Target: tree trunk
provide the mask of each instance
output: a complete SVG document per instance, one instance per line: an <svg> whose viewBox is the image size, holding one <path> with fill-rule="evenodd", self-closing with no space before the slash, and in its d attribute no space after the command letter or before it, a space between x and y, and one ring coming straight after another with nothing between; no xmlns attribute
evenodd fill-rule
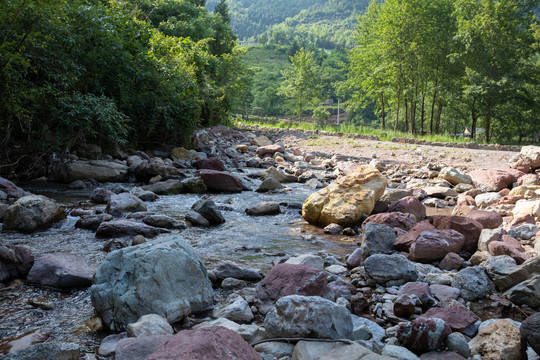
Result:
<svg viewBox="0 0 540 360"><path fill-rule="evenodd" d="M408 132L409 126L409 114L408 101L406 97L405 102L405 132Z"/></svg>
<svg viewBox="0 0 540 360"><path fill-rule="evenodd" d="M473 101L471 109L472 124L471 125L471 138L474 139L475 139L476 135L477 119L477 115L475 111L475 104L477 100L478 99L474 98Z"/></svg>
<svg viewBox="0 0 540 360"><path fill-rule="evenodd" d="M400 98L401 90L399 85L398 87L398 99L396 112L396 116L394 128L394 131L397 131L399 118L400 106Z"/></svg>
<svg viewBox="0 0 540 360"><path fill-rule="evenodd" d="M491 110L493 105L491 99L489 99L487 104L486 119L486 142L489 143L491 138L490 130L491 114Z"/></svg>
<svg viewBox="0 0 540 360"><path fill-rule="evenodd" d="M425 110L424 106L425 102L425 91L426 90L422 91L422 97L421 114L420 124L421 126L421 135L424 135L424 122Z"/></svg>
<svg viewBox="0 0 540 360"><path fill-rule="evenodd" d="M439 133L440 127L440 123L442 111L443 106L442 102L442 98L439 98L437 115L436 124L436 133Z"/></svg>
<svg viewBox="0 0 540 360"><path fill-rule="evenodd" d="M381 92L381 102L382 120L382 129L385 130L385 109L384 96Z"/></svg>
<svg viewBox="0 0 540 360"><path fill-rule="evenodd" d="M430 134L433 133L434 114L435 110L435 102L437 97L437 93L438 77L435 82L433 97L431 109L430 128Z"/></svg>

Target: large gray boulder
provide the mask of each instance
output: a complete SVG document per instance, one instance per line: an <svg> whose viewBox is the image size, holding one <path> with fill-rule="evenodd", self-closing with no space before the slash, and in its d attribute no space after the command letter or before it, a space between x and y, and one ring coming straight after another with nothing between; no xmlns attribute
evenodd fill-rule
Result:
<svg viewBox="0 0 540 360"><path fill-rule="evenodd" d="M378 284L384 284L387 286L394 286L417 280L419 275L417 270L413 263L404 256L400 254L384 255L386 254L375 254L366 259L364 263L366 274L369 280Z"/></svg>
<svg viewBox="0 0 540 360"><path fill-rule="evenodd" d="M470 301L475 301L483 298L495 292L495 285L488 275L484 267L478 266L472 266L464 269L458 272L454 277L452 281L452 286L460 290L463 298Z"/></svg>
<svg viewBox="0 0 540 360"><path fill-rule="evenodd" d="M128 170L128 166L122 162L101 160L81 161L80 160L63 164L51 177L52 179L68 183L78 180L93 179L100 182L118 182L123 180L127 174Z"/></svg>
<svg viewBox="0 0 540 360"><path fill-rule="evenodd" d="M377 254L390 254L394 252L394 242L396 238L396 235L393 229L385 225L373 222L374 223L368 223L363 227L362 240L362 245L361 245L363 257L367 258L372 255Z"/></svg>
<svg viewBox="0 0 540 360"><path fill-rule="evenodd" d="M147 210L146 206L143 201L134 195L126 192L115 195L111 195L106 208L106 212L116 217L122 216L124 213L145 211Z"/></svg>
<svg viewBox="0 0 540 360"><path fill-rule="evenodd" d="M133 323L142 316L148 314L157 314L163 316L170 323L180 320L194 312L202 310L213 304L213 290L204 265L191 246L181 236L172 236L165 239L132 247L120 249L109 254L96 272L91 290L91 299L96 311L102 318L106 326L115 331L123 331L129 323Z"/></svg>
<svg viewBox="0 0 540 360"><path fill-rule="evenodd" d="M86 258L68 253L51 253L43 256L36 260L27 277L27 282L38 285L49 286L60 288L67 288L81 286L88 286L90 285L97 266Z"/></svg>
<svg viewBox="0 0 540 360"><path fill-rule="evenodd" d="M65 219L67 215L63 209L53 200L41 195L29 195L21 198L12 205L7 208L4 218L3 229L5 231L13 230L25 233L31 233L36 231L45 230L52 226L56 222Z"/></svg>
<svg viewBox="0 0 540 360"><path fill-rule="evenodd" d="M306 337L340 339L347 338L351 336L353 329L353 324L350 312L343 306L337 304L329 300L316 296L289 295L281 298L277 301L275 307L265 316L264 326L269 337Z"/></svg>

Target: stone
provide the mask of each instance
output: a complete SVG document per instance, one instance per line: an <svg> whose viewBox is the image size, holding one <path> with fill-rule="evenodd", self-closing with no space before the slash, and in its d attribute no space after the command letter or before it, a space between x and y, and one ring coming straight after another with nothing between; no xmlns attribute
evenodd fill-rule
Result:
<svg viewBox="0 0 540 360"><path fill-rule="evenodd" d="M31 233L48 229L55 223L66 218L67 214L55 201L40 195L28 195L18 199L15 203L8 207L4 215L3 231L17 231L23 233Z"/></svg>
<svg viewBox="0 0 540 360"><path fill-rule="evenodd" d="M115 193L111 191L101 187L99 187L94 189L92 195L90 196L90 200L98 204L107 204L111 196Z"/></svg>
<svg viewBox="0 0 540 360"><path fill-rule="evenodd" d="M470 176L452 167L444 167L439 173L438 178L442 179L447 181L453 185L456 185L462 183L468 184L472 184L472 180Z"/></svg>
<svg viewBox="0 0 540 360"><path fill-rule="evenodd" d="M415 242L422 232L429 231L436 231L437 229L433 226L429 220L424 220L417 223L407 232L396 237L394 244L394 246L397 250L402 251L408 252L411 245Z"/></svg>
<svg viewBox="0 0 540 360"><path fill-rule="evenodd" d="M450 327L453 332L462 332L470 326L480 320L479 317L462 306L451 306L449 307L433 307L427 310L427 312L422 315L422 317L429 318L439 318L445 321L448 326Z"/></svg>
<svg viewBox="0 0 540 360"><path fill-rule="evenodd" d="M269 271L264 280L259 283L256 290L257 296L257 306L261 314L266 314L272 307L277 300L285 296L295 294L299 295L329 297L331 292L327 284L327 279L325 273L319 269L309 266L300 264L299 265L282 263L275 266Z"/></svg>
<svg viewBox="0 0 540 360"><path fill-rule="evenodd" d="M488 244L488 249L491 255L496 256L507 255L514 259L519 266L526 261L529 257L522 251L517 250L516 247L509 244L505 242L499 241L495 241Z"/></svg>
<svg viewBox="0 0 540 360"><path fill-rule="evenodd" d="M475 220L482 225L484 229L495 229L499 227L503 224L503 220L501 216L494 212L482 210L472 210L465 216Z"/></svg>
<svg viewBox="0 0 540 360"><path fill-rule="evenodd" d="M147 238L153 238L160 234L169 232L169 230L150 226L143 223L134 222L127 220L118 220L116 221L102 222L96 231L96 238L107 238L129 236L141 235Z"/></svg>
<svg viewBox="0 0 540 360"><path fill-rule="evenodd" d="M394 315L398 317L407 319L411 317L414 313L416 308L415 303L411 297L407 295L400 295L395 301L393 305L393 311Z"/></svg>
<svg viewBox="0 0 540 360"><path fill-rule="evenodd" d="M424 205L417 198L413 196L407 196L403 198L392 203L388 208L388 212L394 212L409 213L415 216L416 219L419 220L426 218L426 209Z"/></svg>
<svg viewBox="0 0 540 360"><path fill-rule="evenodd" d="M109 335L104 338L101 343L96 353L101 356L109 356L114 354L118 345L121 340L126 339L127 335L124 331L123 333Z"/></svg>
<svg viewBox="0 0 540 360"><path fill-rule="evenodd" d="M455 352L450 352L432 351L423 354L420 356L420 360L465 360L467 359Z"/></svg>
<svg viewBox="0 0 540 360"><path fill-rule="evenodd" d="M401 285L407 282L416 281L418 277L418 272L413 263L408 260L405 256L398 254L389 255L381 254L375 254L366 259L364 263L366 274L369 279L376 283L388 286L395 285Z"/></svg>
<svg viewBox="0 0 540 360"><path fill-rule="evenodd" d="M523 321L520 328L520 335L537 354L540 355L540 313L535 313Z"/></svg>
<svg viewBox="0 0 540 360"><path fill-rule="evenodd" d="M128 172L128 166L121 162L102 160L89 160L91 161L75 160L77 161L66 162L56 169L50 175L51 180L54 180L66 183L70 183L77 180L93 179L99 182L119 182L124 180Z"/></svg>
<svg viewBox="0 0 540 360"><path fill-rule="evenodd" d="M398 293L398 295L412 296L413 295L420 300L421 304L424 308L429 308L433 306L437 305L437 301L433 298L431 292L430 287L427 283L423 282L408 282L401 287Z"/></svg>
<svg viewBox="0 0 540 360"><path fill-rule="evenodd" d="M256 146L259 147L270 145L273 143L269 140L269 138L263 135L264 136L261 136L255 137L251 139L251 144Z"/></svg>
<svg viewBox="0 0 540 360"><path fill-rule="evenodd" d="M479 169L469 172L475 187L487 191L497 192L512 185L520 177L525 174L520 171L509 168L488 168L486 169Z"/></svg>
<svg viewBox="0 0 540 360"><path fill-rule="evenodd" d="M196 169L209 169L219 171L223 171L225 170L225 166L223 162L218 158L217 157L213 157L213 158L204 159L200 159L194 162L193 165Z"/></svg>
<svg viewBox="0 0 540 360"><path fill-rule="evenodd" d="M204 265L198 256L187 242L179 236L171 236L164 239L118 250L110 253L100 266L96 272L91 290L91 300L97 312L107 327L116 331L123 331L129 323L133 323L143 315L150 314L157 314L166 318L169 323L180 320L196 311L200 311L213 304L213 290Z"/></svg>
<svg viewBox="0 0 540 360"><path fill-rule="evenodd" d="M83 257L66 253L51 253L42 256L36 260L27 277L27 282L33 284L44 286L50 286L58 288L68 288L80 286L88 286L92 283L92 278L96 270L96 265Z"/></svg>
<svg viewBox="0 0 540 360"><path fill-rule="evenodd" d="M522 347L519 328L510 321L505 319L501 319L496 321L482 329L469 343L470 352L472 356L476 355L480 355L483 360L519 360L523 359L523 355L524 349Z"/></svg>
<svg viewBox="0 0 540 360"><path fill-rule="evenodd" d="M388 226L373 222L374 223L368 223L363 226L362 239L362 243L361 247L363 258L365 259L374 254L392 254L394 251L394 242L396 238L395 232Z"/></svg>
<svg viewBox="0 0 540 360"><path fill-rule="evenodd" d="M387 182L380 172L374 168L367 166L360 166L348 175L340 178L328 186L310 195L303 205L302 210L302 217L311 224L325 226L331 223L336 223L342 226L355 226L359 221L363 215L370 215L376 203L384 192Z"/></svg>
<svg viewBox="0 0 540 360"><path fill-rule="evenodd" d="M216 312L215 316L219 318L224 318L228 319L237 323L248 323L252 321L254 317L253 313L249 305L246 300L239 296L238 296L235 301Z"/></svg>
<svg viewBox="0 0 540 360"><path fill-rule="evenodd" d="M347 268L343 266L338 264L334 264L327 267L325 269L328 273L337 275L339 274L343 274L347 273Z"/></svg>
<svg viewBox="0 0 540 360"><path fill-rule="evenodd" d="M182 192L187 193L206 193L208 189L203 179L199 177L195 176L196 177L189 177L181 181L182 191Z"/></svg>
<svg viewBox="0 0 540 360"><path fill-rule="evenodd" d="M490 276L494 278L494 281L498 289L503 292L524 281L532 277L536 274L540 273L540 257L536 256L529 259L519 266L515 265L515 261L509 257L499 256L493 258L506 259L504 263L497 266L493 266L490 272ZM486 270L490 269L488 265L486 265Z"/></svg>
<svg viewBox="0 0 540 360"><path fill-rule="evenodd" d="M217 207L213 200L203 200L205 199L195 202L190 209L202 215L210 224L220 224L226 222L223 216Z"/></svg>
<svg viewBox="0 0 540 360"><path fill-rule="evenodd" d="M296 176L289 174L286 173L275 168L275 167L272 166L267 169L266 169L261 177L261 179L265 180L272 179L280 183L291 183L298 182L298 180Z"/></svg>
<svg viewBox="0 0 540 360"><path fill-rule="evenodd" d="M497 203L503 198L498 192L488 192L479 194L475 197L475 201L476 205L477 206L481 208L485 208Z"/></svg>
<svg viewBox="0 0 540 360"><path fill-rule="evenodd" d="M171 229L186 229L186 224L173 218L165 215L159 215L155 214L146 216L142 220L145 224L151 226L160 228Z"/></svg>
<svg viewBox="0 0 540 360"><path fill-rule="evenodd" d="M172 335L158 335L156 336L150 336L135 338L127 338L120 341L117 346L115 352L114 360L144 360L169 339Z"/></svg>
<svg viewBox="0 0 540 360"><path fill-rule="evenodd" d="M184 330L179 332L169 339L147 358L147 360L203 360L212 359L235 360L262 360L261 356L239 335L233 331L222 327L216 326L193 330Z"/></svg>
<svg viewBox="0 0 540 360"><path fill-rule="evenodd" d="M200 157L195 150L189 150L183 147L180 147L172 149L171 154L171 158L174 160L178 159L183 160L196 160L200 159Z"/></svg>
<svg viewBox="0 0 540 360"><path fill-rule="evenodd" d="M439 230L454 230L465 236L465 242L461 250L471 253L474 253L478 246L478 238L483 227L480 223L473 219L466 218L466 217L446 215L436 215L431 218L431 223Z"/></svg>
<svg viewBox="0 0 540 360"><path fill-rule="evenodd" d="M169 179L169 180L158 182L148 185L142 186L142 189L146 191L150 191L156 194L161 195L172 195L179 194L184 192L184 182L176 179Z"/></svg>
<svg viewBox="0 0 540 360"><path fill-rule="evenodd" d="M191 210L185 216L185 220L191 224L193 226L210 226L210 222L200 214L196 212Z"/></svg>
<svg viewBox="0 0 540 360"><path fill-rule="evenodd" d="M518 200L512 212L515 217L522 216L531 215L536 221L540 221L540 200Z"/></svg>
<svg viewBox="0 0 540 360"><path fill-rule="evenodd" d="M343 232L343 227L338 224L333 223L324 227L323 231L325 234L334 235L341 235Z"/></svg>
<svg viewBox="0 0 540 360"><path fill-rule="evenodd" d="M276 180L272 178L268 178L268 179L263 180L263 182L257 187L256 192L267 192L282 189L284 188L282 184Z"/></svg>
<svg viewBox="0 0 540 360"><path fill-rule="evenodd" d="M458 332L454 332L447 336L446 342L446 346L449 351L457 353L466 359L470 357L470 351L469 347L468 342L464 335Z"/></svg>
<svg viewBox="0 0 540 360"><path fill-rule="evenodd" d="M505 230L501 228L496 228L498 229L483 229L481 232L478 242L478 251L488 251L488 247L491 242L496 242L501 241L501 237L507 232Z"/></svg>
<svg viewBox="0 0 540 360"><path fill-rule="evenodd" d="M322 257L310 254L305 254L298 256L289 258L285 263L288 264L301 264L310 266L314 268L320 269L324 269L324 260Z"/></svg>
<svg viewBox="0 0 540 360"><path fill-rule="evenodd" d="M461 270L453 277L452 286L460 290L463 298L470 301L474 301L482 299L495 292L495 286L494 284L487 274L485 268L478 266L473 266Z"/></svg>
<svg viewBox="0 0 540 360"><path fill-rule="evenodd" d="M256 155L262 158L264 155L268 154L272 154L272 155L278 152L283 153L285 152L284 148L280 145L276 144L270 144L272 145L267 145L259 147L256 151Z"/></svg>
<svg viewBox="0 0 540 360"><path fill-rule="evenodd" d="M238 324L230 320L223 318L219 318L214 320L203 322L195 326L191 329L196 330L209 327L215 327L217 326L224 327L240 335L246 342L251 342L257 338L260 333L261 328L254 324Z"/></svg>
<svg viewBox="0 0 540 360"><path fill-rule="evenodd" d="M440 261L449 253L459 253L465 242L465 237L460 233L454 230L435 230L437 231L426 232L422 232L415 242L410 246L408 258L412 261L426 263L430 263Z"/></svg>
<svg viewBox="0 0 540 360"><path fill-rule="evenodd" d="M48 341L47 342L36 344L10 353L2 357L2 360L79 360L81 354L79 344Z"/></svg>
<svg viewBox="0 0 540 360"><path fill-rule="evenodd" d="M286 342L273 341L271 342L267 342L259 344L254 346L254 349L259 353L268 354L272 356L277 359L280 359L284 357L290 358L295 348L295 344L293 344Z"/></svg>
<svg viewBox="0 0 540 360"><path fill-rule="evenodd" d="M409 231L416 223L416 217L409 213L386 212L369 216L363 223L364 226L369 223L377 223L385 225L393 229L400 229L405 231Z"/></svg>
<svg viewBox="0 0 540 360"><path fill-rule="evenodd" d="M107 202L106 212L114 216L115 217L119 217L128 212L138 212L147 210L146 206L143 201L134 195L129 193L121 193L116 195L111 195L108 204Z"/></svg>
<svg viewBox="0 0 540 360"><path fill-rule="evenodd" d="M341 343L337 342L331 343L325 342L299 341L295 347L290 360L334 360L338 359L343 360L358 360L362 359L369 360L390 360L390 357L378 355L367 348L354 342L348 343Z"/></svg>
<svg viewBox="0 0 540 360"><path fill-rule="evenodd" d="M442 347L447 337L451 332L450 327L446 324L444 320L436 318L419 318L411 322L399 325L397 332L397 337L404 346L416 354L421 354L430 351L436 350Z"/></svg>
<svg viewBox="0 0 540 360"><path fill-rule="evenodd" d="M540 230L540 228L533 224L524 224L512 228L509 232L510 235L514 237L519 238L523 240L529 240L533 238Z"/></svg>
<svg viewBox="0 0 540 360"><path fill-rule="evenodd" d="M243 188L242 181L237 177L231 174L214 170L204 169L196 171L196 175L201 177L207 187L209 191L224 192L241 192Z"/></svg>
<svg viewBox="0 0 540 360"><path fill-rule="evenodd" d="M151 202L156 201L159 197L158 195L153 192L144 190L141 189L141 190L134 193L134 195L138 197L140 199L145 202Z"/></svg>
<svg viewBox="0 0 540 360"><path fill-rule="evenodd" d="M249 207L245 210L246 214L252 216L259 216L276 215L282 212L279 203L272 201L267 201L265 202L261 202Z"/></svg>
<svg viewBox="0 0 540 360"><path fill-rule="evenodd" d="M387 356L394 359L409 360L419 360L421 359L409 350L403 347L394 345L386 344L383 349L381 353L381 355Z"/></svg>
<svg viewBox="0 0 540 360"><path fill-rule="evenodd" d="M431 284L430 286L430 290L433 296L438 300L442 302L444 301L455 300L460 296L461 292L460 290L450 286L438 284Z"/></svg>
<svg viewBox="0 0 540 360"><path fill-rule="evenodd" d="M510 301L517 305L526 305L535 310L540 310L540 274L536 274L523 281L509 289L503 293Z"/></svg>
<svg viewBox="0 0 540 360"><path fill-rule="evenodd" d="M226 290L239 289L244 288L248 285L247 284L244 280L241 280L233 278L227 278L223 279L220 286L224 289Z"/></svg>
<svg viewBox="0 0 540 360"><path fill-rule="evenodd" d="M450 253L446 254L439 264L439 267L443 270L449 271L452 270L459 270L462 266L464 262L463 258L457 254L452 252L448 252Z"/></svg>
<svg viewBox="0 0 540 360"><path fill-rule="evenodd" d="M26 278L34 263L34 257L31 250L21 246L10 245L6 244L0 244L0 282L16 278L22 279Z"/></svg>
<svg viewBox="0 0 540 360"><path fill-rule="evenodd" d="M354 268L360 266L362 261L363 256L361 248L356 248L347 258L346 263L350 268Z"/></svg>
<svg viewBox="0 0 540 360"><path fill-rule="evenodd" d="M23 189L17 186L12 182L2 177L0 177L0 191L1 191L6 194L6 198L13 198L17 199L31 194Z"/></svg>
<svg viewBox="0 0 540 360"><path fill-rule="evenodd" d="M77 228L85 229L89 230L96 231L101 223L113 220L113 215L103 213L105 214L89 215L85 215L78 219L74 226Z"/></svg>
<svg viewBox="0 0 540 360"><path fill-rule="evenodd" d="M423 188L428 197L432 197L440 199L445 199L448 197L457 197L458 193L454 190L450 188L442 186L430 186L432 187L427 187Z"/></svg>
<svg viewBox="0 0 540 360"><path fill-rule="evenodd" d="M534 146L530 145L532 146L523 146L520 153L522 156L530 160L532 168L535 169L540 167L540 147L538 146Z"/></svg>
<svg viewBox="0 0 540 360"><path fill-rule="evenodd" d="M264 322L264 326L269 337L302 337L340 339L347 338L352 334L353 326L350 312L344 307L326 299L316 296L289 295L281 298L277 301L274 308L267 313Z"/></svg>
<svg viewBox="0 0 540 360"><path fill-rule="evenodd" d="M244 280L249 281L260 281L263 277L261 270L256 268L250 268L231 262L221 262L213 271L217 280L220 281L226 278L232 278Z"/></svg>
<svg viewBox="0 0 540 360"><path fill-rule="evenodd" d="M162 316L155 314L142 315L136 322L127 325L126 332L128 337L140 337L162 335L173 335L174 331L171 325Z"/></svg>

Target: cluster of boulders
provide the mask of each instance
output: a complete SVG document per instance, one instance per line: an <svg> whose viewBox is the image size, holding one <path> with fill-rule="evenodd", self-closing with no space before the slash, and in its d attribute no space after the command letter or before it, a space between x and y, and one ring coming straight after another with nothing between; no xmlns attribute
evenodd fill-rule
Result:
<svg viewBox="0 0 540 360"><path fill-rule="evenodd" d="M103 340L97 355L119 359L429 359L535 359L540 353L540 160L540 147L526 147L508 163L496 169L467 170L431 163L414 170L368 157L364 162L338 155L306 154L252 133L217 127L195 133L191 150L176 147L166 152L118 154L119 159L83 160L73 155L57 164L52 177L78 187L97 186L97 182L131 180L140 183L128 191L121 187L95 187L91 198L94 208L70 213L80 217L75 227L94 231L98 238L114 238L107 244L108 256L99 266L70 254L47 254L35 260L28 249L0 244L0 282L23 277L30 283L61 288L91 285L91 301L103 326L114 333ZM196 202L183 220L148 212L145 203L168 194L246 191L289 191L284 184L298 182L317 190L301 205L303 218L312 225L323 226L328 234L348 236L360 246L346 257L337 258L324 252L286 256L263 275L263 271L227 261L208 271L195 250L178 233L188 226L216 226L227 220L210 198ZM50 199L29 194L0 177L0 216L3 220L3 231L31 232L45 230L66 216L66 212ZM263 202L245 210L249 216L267 216L281 212L279 203ZM165 233L171 234L146 243L146 239ZM448 213L428 216L430 212L444 210ZM31 354L36 348L21 349Z"/></svg>

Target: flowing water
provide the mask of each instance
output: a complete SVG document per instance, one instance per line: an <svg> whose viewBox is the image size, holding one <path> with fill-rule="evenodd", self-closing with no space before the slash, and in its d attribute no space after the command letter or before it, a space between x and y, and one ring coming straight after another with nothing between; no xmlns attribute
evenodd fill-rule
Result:
<svg viewBox="0 0 540 360"><path fill-rule="evenodd" d="M190 195L161 196L156 202L147 203L148 211L182 219L196 201L202 198L212 199L221 210L226 222L221 225L207 228L193 227L178 232L196 249L209 270L222 261L231 261L266 270L285 255L315 253L321 250L336 256L344 256L356 247L356 243L344 241L340 237L323 235L321 230L304 223L298 208L313 190L298 184L291 184L290 191L274 194L260 194L253 192L243 192L238 194ZM85 352L94 353L104 334L91 331L84 323L94 315L89 289L73 289L67 292L19 284L0 291L0 355L2 343L36 329L43 329L51 334L51 339L78 343ZM74 228L77 217L68 216L65 221L46 231L29 235L14 233L0 233L1 242L30 248L36 258L46 253L67 252L85 257L97 263L101 262L107 255L102 249L108 240L96 239L93 232ZM61 185L30 185L22 185L26 190L53 198L68 209L79 208L94 208L87 200L92 192L73 190ZM262 201L275 201L283 204L281 215L252 217L245 214L245 209ZM160 235L157 239L168 236ZM43 308L52 307L49 311ZM49 306L41 306L42 302Z"/></svg>

